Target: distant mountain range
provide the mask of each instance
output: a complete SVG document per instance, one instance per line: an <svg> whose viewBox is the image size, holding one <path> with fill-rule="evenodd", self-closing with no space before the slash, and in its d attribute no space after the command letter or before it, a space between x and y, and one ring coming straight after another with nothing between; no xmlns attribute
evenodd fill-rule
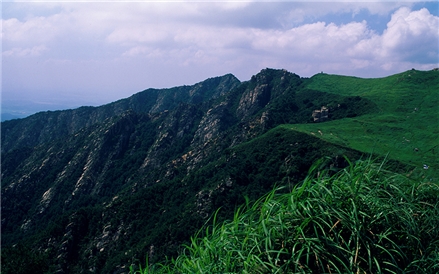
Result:
<svg viewBox="0 0 439 274"><path fill-rule="evenodd" d="M7 121L8 120L19 119L24 118L24 116L16 115L9 113L1 113L1 122Z"/></svg>
<svg viewBox="0 0 439 274"><path fill-rule="evenodd" d="M318 159L325 159L320 168L336 171L346 165L346 158L353 160L368 157L387 158L392 169L402 173L438 178L438 135L439 71L412 71L377 79L368 79L322 74L305 79L285 70L265 69L242 83L232 74L211 78L191 86L183 86L166 89L147 89L128 98L98 107L83 107L71 110L41 112L22 119L1 122L2 268L4 273L124 273L132 263L144 262L146 256L155 263L176 254L219 207L218 220L232 219L234 209L245 202L245 197L253 201L277 185L293 186L303 180L310 166Z"/></svg>

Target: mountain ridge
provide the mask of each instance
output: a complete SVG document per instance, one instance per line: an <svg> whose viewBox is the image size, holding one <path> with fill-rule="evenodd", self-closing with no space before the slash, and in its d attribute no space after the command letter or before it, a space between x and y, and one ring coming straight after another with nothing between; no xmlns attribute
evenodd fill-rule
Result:
<svg viewBox="0 0 439 274"><path fill-rule="evenodd" d="M109 117L120 114L125 111L130 110L142 113L154 113L163 111L167 108L172 107L181 102L193 100L202 100L204 93L208 93L207 96L214 98L220 95L228 81L231 81L229 89L240 82L234 75L227 74L223 76L210 78L191 86L184 86L165 89L148 89L137 93L127 98L97 107L90 107L84 106L77 109L40 112L25 118L2 122L2 151L6 152L15 146L32 146L53 139L49 134L44 132L45 127L51 128L50 134L57 138L72 134L84 126L88 126L102 121ZM35 127L25 125L21 126L30 130L22 135L34 136L34 138L17 138L17 134L12 130L17 124L29 122L30 124L36 120L40 120L40 124ZM53 130L53 126L57 124L61 119L68 120L59 129ZM217 85L217 89L210 90L212 84ZM41 119L46 124L42 125ZM160 92L161 94L160 98L158 97Z"/></svg>
<svg viewBox="0 0 439 274"><path fill-rule="evenodd" d="M73 110L42 113L20 120L8 121L2 124L2 244L7 250L6 254L14 254L14 245L21 244L25 250L35 254L34 262L48 255L47 263L39 266L44 271L70 273L124 273L129 264L149 253L152 261L159 261L178 252L180 244L185 243L218 207L224 207L219 217L227 220L235 207L245 202L244 195L255 200L277 184L298 184L313 162L322 157L327 159L323 168L337 169L345 165L344 156L354 159L365 157L363 152L281 125L286 124L320 126L357 117L367 117L379 111L377 103L358 95L346 96L309 88L311 80L283 70L264 69L247 81L241 82L231 74L208 79L198 84L161 90L149 89L127 98L99 107L84 107ZM329 114L325 123L315 123L312 114L323 106L329 107ZM414 167L393 160L394 169L409 171Z"/></svg>

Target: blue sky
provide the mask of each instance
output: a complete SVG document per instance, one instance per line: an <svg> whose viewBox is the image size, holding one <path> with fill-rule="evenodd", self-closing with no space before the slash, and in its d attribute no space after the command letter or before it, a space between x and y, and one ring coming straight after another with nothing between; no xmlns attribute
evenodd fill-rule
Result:
<svg viewBox="0 0 439 274"><path fill-rule="evenodd" d="M4 1L2 5L2 112L27 115L37 111L73 108L83 105L100 105L124 98L147 88L161 88L193 84L207 78L232 73L243 82L264 68L282 68L305 77L311 76L321 71L333 74L352 75L360 77L382 77L410 69L429 70L439 66L439 25L438 2L334 1L309 2L303 1L262 2L258 1L95 1L69 2L57 1L35 2L14 2Z"/></svg>

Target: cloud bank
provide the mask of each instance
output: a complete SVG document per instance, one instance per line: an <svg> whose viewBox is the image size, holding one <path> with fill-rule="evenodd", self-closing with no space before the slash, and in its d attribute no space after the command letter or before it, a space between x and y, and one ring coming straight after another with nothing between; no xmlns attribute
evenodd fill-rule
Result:
<svg viewBox="0 0 439 274"><path fill-rule="evenodd" d="M154 2L142 3L136 2L92 3L51 2L45 3L4 3L2 23L3 97L9 99L20 93L32 98L45 94L83 98L97 104L112 101L149 87L169 87L177 85L191 84L209 77L231 73L244 81L264 67L283 68L303 76L310 76L321 71L336 74L353 75L363 77L380 77L414 68L427 70L438 66L439 18L433 9L412 3L376 2L362 3L340 2L332 3L280 2L274 3L252 2L222 2L208 3L198 2L172 3Z"/></svg>

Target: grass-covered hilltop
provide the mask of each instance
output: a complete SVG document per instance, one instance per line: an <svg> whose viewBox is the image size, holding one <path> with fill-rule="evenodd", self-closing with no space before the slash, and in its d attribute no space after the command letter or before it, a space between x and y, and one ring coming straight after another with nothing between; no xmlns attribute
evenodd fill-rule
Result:
<svg viewBox="0 0 439 274"><path fill-rule="evenodd" d="M340 273L439 273L439 137L439 70L412 70L382 78L371 79L323 74L306 79L285 70L265 69L243 83L231 74L208 79L195 85L161 89L147 89L128 98L98 107L83 107L71 110L38 113L29 117L1 122L2 222L2 273Z"/></svg>
<svg viewBox="0 0 439 274"><path fill-rule="evenodd" d="M427 164L437 171L439 161L437 155L439 147L439 92L438 71L421 72L414 69L406 72L379 79L364 79L352 77L318 74L312 77L308 87L312 89L323 90L327 92L345 96L359 96L373 101L378 106L378 111L368 115L321 124L292 125L295 130L315 134L319 137L330 142L348 146L361 151L383 155L389 153L391 158L419 167Z"/></svg>

